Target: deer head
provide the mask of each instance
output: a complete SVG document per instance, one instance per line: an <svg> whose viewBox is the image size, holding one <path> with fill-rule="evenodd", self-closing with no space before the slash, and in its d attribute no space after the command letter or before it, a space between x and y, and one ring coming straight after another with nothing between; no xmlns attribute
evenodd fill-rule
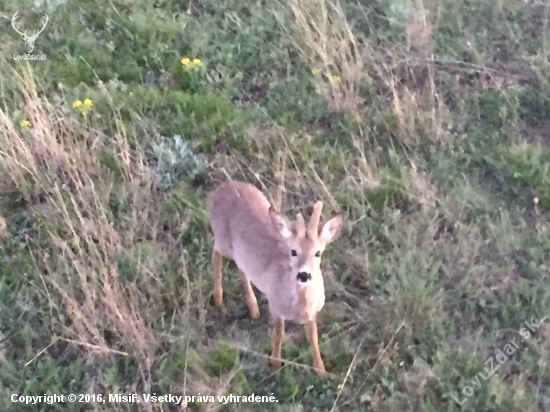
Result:
<svg viewBox="0 0 550 412"><path fill-rule="evenodd" d="M36 40L38 36L44 29L49 20L47 13L43 16L44 22L43 27L38 31L34 30L32 35L29 36L26 32L26 29L23 33L19 29L19 25L16 26L16 22L18 17L18 11L12 16L12 25L15 31L21 35L25 43L26 52L29 54L33 51Z"/></svg>
<svg viewBox="0 0 550 412"><path fill-rule="evenodd" d="M280 233L287 244L290 254L289 258L291 270L298 284L303 285L308 284L311 279L322 283L322 277L320 265L321 255L324 250L326 245L332 242L339 234L343 225L343 219L341 215L336 216L321 225L320 222L323 203L319 200L314 206L313 212L308 225L306 226L305 221L302 215L298 214L294 223L271 208L269 211L274 226Z"/></svg>

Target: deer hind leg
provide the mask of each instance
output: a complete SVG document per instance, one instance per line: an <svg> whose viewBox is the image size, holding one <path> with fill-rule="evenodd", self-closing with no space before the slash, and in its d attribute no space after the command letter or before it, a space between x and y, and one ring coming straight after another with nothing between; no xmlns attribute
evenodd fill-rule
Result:
<svg viewBox="0 0 550 412"><path fill-rule="evenodd" d="M321 377L326 376L326 371L322 360L318 343L318 336L316 318L311 321L306 322L305 326L307 339L310 344L312 348L313 356L313 365L317 373Z"/></svg>
<svg viewBox="0 0 550 412"><path fill-rule="evenodd" d="M223 258L221 254L215 250L213 250L212 257L213 272L214 282L214 290L213 292L214 302L217 306L222 305L223 301L222 275L222 260Z"/></svg>
<svg viewBox="0 0 550 412"><path fill-rule="evenodd" d="M259 308L257 302L256 296L255 295L250 281L240 269L239 271L240 275L240 279L242 283L244 289L247 305L249 309L249 314L252 319L257 319L260 315Z"/></svg>
<svg viewBox="0 0 550 412"><path fill-rule="evenodd" d="M273 349L271 359L270 361L273 368L277 370L281 368L281 351L282 343L284 336L284 318L274 317L274 326Z"/></svg>

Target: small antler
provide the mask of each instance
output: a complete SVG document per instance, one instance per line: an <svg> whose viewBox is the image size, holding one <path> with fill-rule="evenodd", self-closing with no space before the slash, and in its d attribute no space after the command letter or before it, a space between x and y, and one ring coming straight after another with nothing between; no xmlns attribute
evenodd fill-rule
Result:
<svg viewBox="0 0 550 412"><path fill-rule="evenodd" d="M309 237L313 239L317 237L318 233L318 228L321 216L322 209L323 207L323 201L319 201L314 205L314 209L307 229L308 235Z"/></svg>
<svg viewBox="0 0 550 412"><path fill-rule="evenodd" d="M295 226L296 234L298 237L302 237L305 235L306 229L305 222L303 217L301 213L298 213L296 217L296 221Z"/></svg>

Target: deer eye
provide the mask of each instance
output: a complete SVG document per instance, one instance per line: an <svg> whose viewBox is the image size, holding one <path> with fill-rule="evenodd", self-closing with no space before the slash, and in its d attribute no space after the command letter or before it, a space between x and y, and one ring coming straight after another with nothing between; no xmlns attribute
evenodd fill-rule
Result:
<svg viewBox="0 0 550 412"><path fill-rule="evenodd" d="M293 257L297 256L297 254L296 250L291 250L291 254Z"/></svg>
<svg viewBox="0 0 550 412"><path fill-rule="evenodd" d="M315 254L315 257L320 257L321 256L321 252L319 251L318 250Z"/></svg>

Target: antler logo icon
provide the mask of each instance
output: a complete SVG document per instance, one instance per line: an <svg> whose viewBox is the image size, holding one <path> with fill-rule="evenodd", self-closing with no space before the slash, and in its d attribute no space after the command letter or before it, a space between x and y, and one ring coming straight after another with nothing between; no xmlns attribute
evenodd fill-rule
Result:
<svg viewBox="0 0 550 412"><path fill-rule="evenodd" d="M38 36L44 29L49 20L47 13L43 16L44 22L43 27L38 31L34 30L33 34L29 36L26 30L22 33L19 29L19 25L16 23L18 16L18 11L12 16L12 25L15 31L21 35L25 43L26 53L31 54L34 48L36 40Z"/></svg>

